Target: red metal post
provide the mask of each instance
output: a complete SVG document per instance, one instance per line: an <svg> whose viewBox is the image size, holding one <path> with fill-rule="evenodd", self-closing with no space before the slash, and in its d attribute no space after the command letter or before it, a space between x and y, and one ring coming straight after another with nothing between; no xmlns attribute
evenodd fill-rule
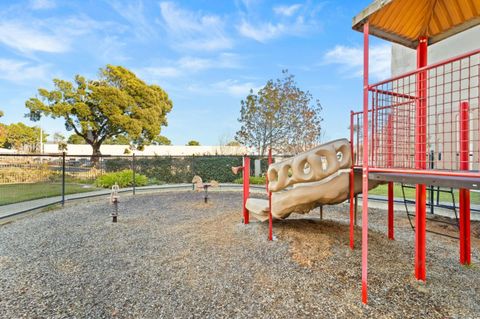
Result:
<svg viewBox="0 0 480 319"><path fill-rule="evenodd" d="M470 191L467 189L459 189L460 201L460 263L469 265L471 261L470 232ZM460 170L469 171L469 102L462 102L460 106Z"/></svg>
<svg viewBox="0 0 480 319"><path fill-rule="evenodd" d="M427 116L427 71L422 71L417 74L416 85L417 92L415 126L415 168L421 170L426 170L426 164L427 142L426 138ZM426 281L426 184L416 184L416 208L415 231L415 275L418 280ZM428 45L426 37L420 37L417 49L417 68L421 68L427 65L427 47Z"/></svg>
<svg viewBox="0 0 480 319"><path fill-rule="evenodd" d="M388 186L388 238L392 240L394 239L394 183L389 181ZM387 128L387 167L392 168L394 163L393 156L394 149L393 146L393 116L391 113L388 117Z"/></svg>
<svg viewBox="0 0 480 319"><path fill-rule="evenodd" d="M249 222L249 213L247 208L246 207L246 203L249 197L249 189L250 185L249 181L250 173L250 158L247 156L244 157L243 166L243 210L244 224L248 224Z"/></svg>
<svg viewBox="0 0 480 319"><path fill-rule="evenodd" d="M350 126L350 142L351 150L352 164L350 172L350 228L350 247L353 251L354 247L354 163L355 158L354 153L354 117L354 113L355 112L351 111Z"/></svg>
<svg viewBox="0 0 480 319"><path fill-rule="evenodd" d="M268 189L268 185L267 183L267 188L269 204L269 229L268 240L273 240L273 224L272 207L271 200L272 194ZM272 163L272 150L273 149L269 148L268 155L268 164L269 168Z"/></svg>
<svg viewBox="0 0 480 319"><path fill-rule="evenodd" d="M364 41L364 63L363 86L363 152L362 175L362 201L363 199L362 208L362 301L365 305L368 299L367 288L368 260L368 180L369 152L368 125L369 123L368 118L369 114L368 109L368 100L369 90L368 86L369 82L368 76L369 70L369 23L367 22L363 25Z"/></svg>

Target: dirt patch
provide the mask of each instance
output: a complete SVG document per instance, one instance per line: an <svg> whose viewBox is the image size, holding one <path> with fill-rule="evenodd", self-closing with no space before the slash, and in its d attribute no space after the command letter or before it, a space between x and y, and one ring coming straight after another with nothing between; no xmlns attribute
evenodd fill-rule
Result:
<svg viewBox="0 0 480 319"><path fill-rule="evenodd" d="M292 259L301 266L306 267L311 267L315 264L323 260L331 255L331 247L332 241L330 236L322 231L322 226L317 222L310 220L290 220L288 226L284 225L275 231L278 235L279 240L286 240L289 244L289 249Z"/></svg>

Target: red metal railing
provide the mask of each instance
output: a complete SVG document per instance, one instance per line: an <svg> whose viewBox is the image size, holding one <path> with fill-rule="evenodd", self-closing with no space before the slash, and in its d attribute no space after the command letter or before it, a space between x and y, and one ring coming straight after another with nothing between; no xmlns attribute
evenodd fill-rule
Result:
<svg viewBox="0 0 480 319"><path fill-rule="evenodd" d="M369 96L369 118L368 161L369 171L422 173L463 177L480 177L480 49L469 53L438 63L368 86ZM354 112L351 116L351 134L353 138L354 166L362 166L363 128L363 112ZM462 125L461 104L468 109L468 123ZM468 145L461 146L462 134L469 139ZM465 146L469 146L466 154L461 158L461 149L465 151ZM461 127L468 127L468 132L461 132ZM420 116L418 110L422 110L427 113Z"/></svg>

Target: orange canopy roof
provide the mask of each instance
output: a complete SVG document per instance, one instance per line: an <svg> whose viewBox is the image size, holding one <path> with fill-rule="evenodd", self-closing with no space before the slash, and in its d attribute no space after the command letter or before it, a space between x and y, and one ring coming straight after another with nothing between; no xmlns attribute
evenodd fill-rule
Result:
<svg viewBox="0 0 480 319"><path fill-rule="evenodd" d="M353 29L359 31L363 31L363 26L368 20L370 34L374 35L381 38L404 45L411 48L416 48L420 37L425 36L429 38L428 43L433 44L476 25L480 24L480 0L376 0L360 13L353 18Z"/></svg>

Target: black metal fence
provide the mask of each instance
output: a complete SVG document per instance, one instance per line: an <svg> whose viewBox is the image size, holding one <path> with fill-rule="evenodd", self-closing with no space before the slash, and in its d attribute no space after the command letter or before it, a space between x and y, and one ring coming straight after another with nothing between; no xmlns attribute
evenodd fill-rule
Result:
<svg viewBox="0 0 480 319"><path fill-rule="evenodd" d="M232 174L231 166L242 166L242 156L207 155L203 156L139 156L134 155L112 156L67 155L62 154L1 154L0 159L0 214L13 204L19 205L27 202L34 207L40 207L58 203L64 203L66 199L102 195L107 193L115 181L119 183L124 191L134 192L141 187L153 189L157 186L191 184L193 176L198 175L205 181L215 180L220 183L241 183L241 176ZM263 176L268 166L266 157L251 156L251 171L253 176L255 169L255 158L260 160L260 171Z"/></svg>

